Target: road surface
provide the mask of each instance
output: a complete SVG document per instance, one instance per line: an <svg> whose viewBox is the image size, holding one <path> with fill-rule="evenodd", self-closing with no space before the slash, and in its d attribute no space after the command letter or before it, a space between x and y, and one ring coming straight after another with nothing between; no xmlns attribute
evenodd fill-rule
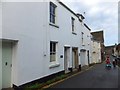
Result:
<svg viewBox="0 0 120 90"><path fill-rule="evenodd" d="M118 70L119 72L120 70L117 66L117 68L112 67L110 70L105 69L105 62L101 64L97 64L93 66L93 67L86 71L70 78L66 80L51 87L49 88L118 88L118 86L120 86L118 82L118 76L120 76L120 74L118 74ZM114 57L111 57L111 62L113 58Z"/></svg>

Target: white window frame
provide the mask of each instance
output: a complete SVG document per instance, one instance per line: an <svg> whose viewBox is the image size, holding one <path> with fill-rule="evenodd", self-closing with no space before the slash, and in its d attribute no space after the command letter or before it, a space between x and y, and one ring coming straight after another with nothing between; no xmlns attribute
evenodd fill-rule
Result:
<svg viewBox="0 0 120 90"><path fill-rule="evenodd" d="M50 23L51 23L55 24L56 22L56 8L57 6L52 2L50 2L50 7L49 5L50 9L50 12L49 10L50 16ZM52 11L52 9L53 9L53 10Z"/></svg>
<svg viewBox="0 0 120 90"><path fill-rule="evenodd" d="M71 22L72 28L72 32L75 32L75 18L71 17Z"/></svg>
<svg viewBox="0 0 120 90"><path fill-rule="evenodd" d="M50 62L56 62L57 61L57 42L50 41ZM54 57L53 59L52 57ZM56 46L54 47L54 46ZM51 49L51 48L53 48ZM55 44L55 45L54 45ZM51 46L52 45L52 46ZM53 56L52 55L53 55ZM55 56L54 55L55 55Z"/></svg>

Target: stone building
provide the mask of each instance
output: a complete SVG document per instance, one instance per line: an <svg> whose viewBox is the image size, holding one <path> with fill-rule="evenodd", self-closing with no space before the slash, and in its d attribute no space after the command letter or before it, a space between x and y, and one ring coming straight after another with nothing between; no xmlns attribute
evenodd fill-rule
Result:
<svg viewBox="0 0 120 90"><path fill-rule="evenodd" d="M94 40L96 40L100 42L101 44L101 59L102 61L106 58L104 56L105 52L104 49L105 51L104 38L104 34L103 30L101 31L91 32L92 35Z"/></svg>

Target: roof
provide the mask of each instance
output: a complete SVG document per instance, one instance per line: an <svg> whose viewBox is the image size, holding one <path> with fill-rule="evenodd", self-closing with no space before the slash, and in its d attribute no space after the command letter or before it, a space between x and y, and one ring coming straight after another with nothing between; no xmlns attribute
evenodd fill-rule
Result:
<svg viewBox="0 0 120 90"><path fill-rule="evenodd" d="M87 29L91 31L91 30L84 22L84 25Z"/></svg>
<svg viewBox="0 0 120 90"><path fill-rule="evenodd" d="M86 19L85 18L82 14L77 13L77 14L68 7L62 2L59 0L57 0L58 2L59 3L69 11L77 17L80 22L82 22L82 21L79 17L80 15L82 19ZM84 25L87 29L91 31L91 29L87 26L88 25L84 23Z"/></svg>
<svg viewBox="0 0 120 90"><path fill-rule="evenodd" d="M58 2L68 10L77 17L79 16L69 8L63 3L59 0L57 0Z"/></svg>

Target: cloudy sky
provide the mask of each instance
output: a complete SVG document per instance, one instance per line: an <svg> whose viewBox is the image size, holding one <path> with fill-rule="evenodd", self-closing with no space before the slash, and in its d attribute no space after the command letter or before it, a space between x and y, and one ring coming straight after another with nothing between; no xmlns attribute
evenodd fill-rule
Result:
<svg viewBox="0 0 120 90"><path fill-rule="evenodd" d="M85 23L87 23L87 24L92 30L93 31L97 31L104 30L104 33L105 45L112 45L116 43L118 43L118 1L120 0L61 0L61 1L74 11L76 13L80 13L84 15L86 19L85 18ZM85 11L85 15L84 13Z"/></svg>

